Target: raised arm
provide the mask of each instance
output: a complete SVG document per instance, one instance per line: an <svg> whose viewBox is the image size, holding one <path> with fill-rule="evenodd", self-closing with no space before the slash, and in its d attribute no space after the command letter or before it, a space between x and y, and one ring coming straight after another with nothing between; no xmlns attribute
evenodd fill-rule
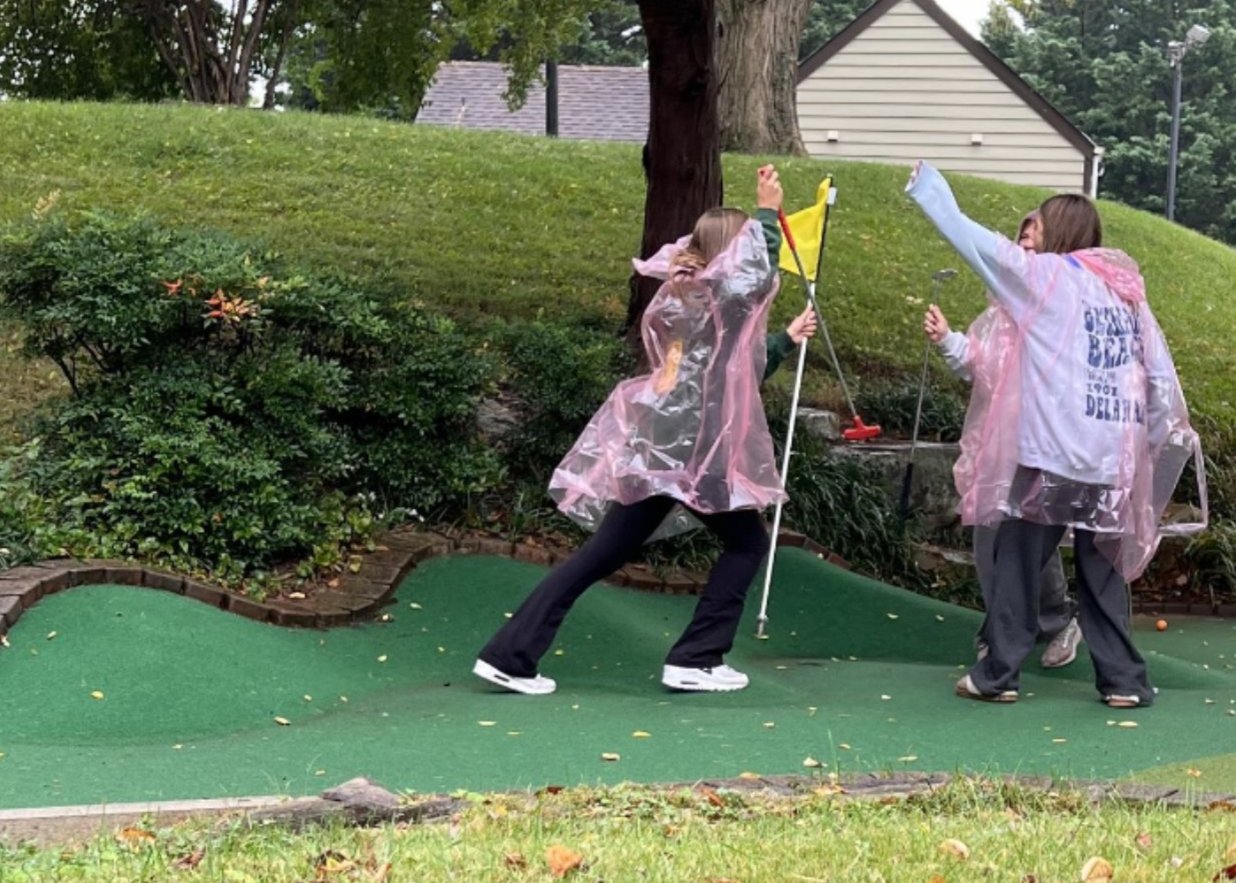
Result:
<svg viewBox="0 0 1236 883"><path fill-rule="evenodd" d="M1015 319L1037 308L1040 295L1026 280L1030 274L1030 264L1033 259L1028 253L1003 237L972 220L962 212L947 182L935 168L925 163L917 163L906 190L949 243L979 276L1000 302L1006 306Z"/></svg>

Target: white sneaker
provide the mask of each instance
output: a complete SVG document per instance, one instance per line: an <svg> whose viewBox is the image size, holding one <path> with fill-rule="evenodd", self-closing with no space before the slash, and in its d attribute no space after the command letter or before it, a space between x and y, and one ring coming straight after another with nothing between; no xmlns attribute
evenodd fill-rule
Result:
<svg viewBox="0 0 1236 883"><path fill-rule="evenodd" d="M747 675L724 664L712 667L700 668L689 668L666 664L663 668L662 681L663 685L670 689L682 691L705 692L724 692L741 690L748 686L749 680Z"/></svg>
<svg viewBox="0 0 1236 883"><path fill-rule="evenodd" d="M1078 621L1074 616L1059 634L1048 643L1041 657L1040 664L1045 668L1057 668L1066 666L1072 663L1077 657L1079 643L1083 638Z"/></svg>
<svg viewBox="0 0 1236 883"><path fill-rule="evenodd" d="M538 674L530 678L515 677L506 674L483 660L477 659L473 669L473 673L484 680L513 692L530 695L543 695L552 694L556 689L556 682L552 679L542 676Z"/></svg>

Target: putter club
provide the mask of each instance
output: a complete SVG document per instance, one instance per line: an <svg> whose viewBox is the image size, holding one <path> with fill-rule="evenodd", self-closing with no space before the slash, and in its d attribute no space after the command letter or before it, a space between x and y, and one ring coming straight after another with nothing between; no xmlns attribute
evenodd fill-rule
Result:
<svg viewBox="0 0 1236 883"><path fill-rule="evenodd" d="M882 428L878 425L866 425L857 411L839 362L827 327L814 295L814 289L807 276L785 213L783 209L778 211L778 219L786 241L790 249L807 292L808 299L815 316L823 339L828 349L833 368L842 387L844 396L852 418L853 426L842 433L843 439L847 441L864 441L879 437Z"/></svg>
<svg viewBox="0 0 1236 883"><path fill-rule="evenodd" d="M915 454L920 426L929 362L931 342L929 338L925 344L911 445L906 471L903 477L899 507L901 516L903 520L908 516L909 503ZM938 304L940 286L945 282L955 277L958 273L957 269L947 268L936 271L932 276L932 292L930 306Z"/></svg>

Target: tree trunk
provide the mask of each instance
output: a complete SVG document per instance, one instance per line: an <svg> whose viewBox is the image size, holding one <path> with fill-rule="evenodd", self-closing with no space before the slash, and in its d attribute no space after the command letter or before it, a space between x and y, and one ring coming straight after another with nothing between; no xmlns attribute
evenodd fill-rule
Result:
<svg viewBox="0 0 1236 883"><path fill-rule="evenodd" d="M714 51L715 0L640 0L639 9L648 47L650 103L649 132L643 155L647 187L640 257L648 257L665 244L689 233L703 211L721 204L722 190ZM625 331L629 342L640 355L640 320L661 282L632 275Z"/></svg>
<svg viewBox="0 0 1236 883"><path fill-rule="evenodd" d="M182 83L186 99L201 103L243 105L247 102L253 62L277 0L238 0L226 7L218 6L214 0L136 0L135 10L146 20L160 56ZM279 23L277 57L281 62L292 31L289 20ZM296 8L294 3L286 14L295 20Z"/></svg>
<svg viewBox="0 0 1236 883"><path fill-rule="evenodd" d="M813 0L717 0L717 37L718 103L721 146L722 150L752 153L805 154L797 120L796 95L799 44Z"/></svg>

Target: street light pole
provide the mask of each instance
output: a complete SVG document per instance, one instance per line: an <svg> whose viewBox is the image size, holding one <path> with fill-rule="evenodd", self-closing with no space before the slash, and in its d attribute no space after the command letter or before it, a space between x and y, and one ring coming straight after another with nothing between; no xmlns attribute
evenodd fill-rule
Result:
<svg viewBox="0 0 1236 883"><path fill-rule="evenodd" d="M1187 44L1173 40L1168 46L1169 57L1173 71L1173 88L1172 93L1169 162L1166 202L1166 219L1170 221L1174 220L1175 212L1177 173L1182 90L1182 63Z"/></svg>
<svg viewBox="0 0 1236 883"><path fill-rule="evenodd" d="M1188 31L1184 41L1172 41L1168 43L1168 55L1170 64L1173 69L1173 82L1168 176L1166 200L1166 218L1170 221L1174 220L1177 183L1177 170L1179 155L1179 137L1182 98L1183 60L1185 56L1191 49L1204 43L1209 39L1210 31L1202 25L1194 25Z"/></svg>

